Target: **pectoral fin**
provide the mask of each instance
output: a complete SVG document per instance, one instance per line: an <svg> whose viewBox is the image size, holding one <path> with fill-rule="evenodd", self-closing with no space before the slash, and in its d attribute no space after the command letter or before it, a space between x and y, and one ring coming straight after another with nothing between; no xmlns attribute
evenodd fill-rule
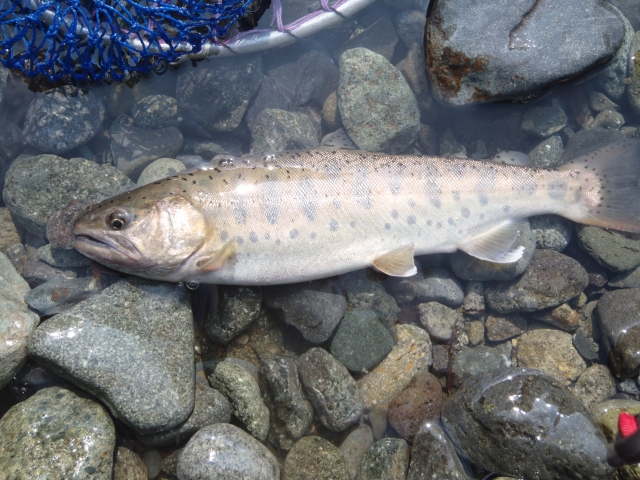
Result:
<svg viewBox="0 0 640 480"><path fill-rule="evenodd" d="M517 261L522 257L524 250L524 246L514 246L519 234L526 226L526 220L518 219L512 219L504 222L482 233L458 248L479 259L497 263L511 263Z"/></svg>
<svg viewBox="0 0 640 480"><path fill-rule="evenodd" d="M377 258L373 262L373 266L377 269L386 274L391 276L404 277L415 275L418 272L414 262L414 245L411 244L385 254Z"/></svg>
<svg viewBox="0 0 640 480"><path fill-rule="evenodd" d="M205 271L213 271L218 269L223 266L226 262L236 251L236 240L232 239L224 243L221 248L213 252L203 254L199 256L195 264L198 269Z"/></svg>

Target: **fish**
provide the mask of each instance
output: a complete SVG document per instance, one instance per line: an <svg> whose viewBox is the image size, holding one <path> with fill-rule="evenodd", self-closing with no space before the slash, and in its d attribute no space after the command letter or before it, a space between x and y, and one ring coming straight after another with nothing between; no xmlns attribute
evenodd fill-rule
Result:
<svg viewBox="0 0 640 480"><path fill-rule="evenodd" d="M607 146L553 169L539 169L503 163L421 155L393 155L360 151L329 143L321 148L226 159L156 181L89 206L73 223L74 247L89 258L112 269L142 277L164 281L240 285L269 285L300 282L328 277L371 266L390 276L406 277L417 273L414 256L461 250L479 259L506 264L522 258L524 248L516 241L530 215L557 214L576 222L630 232L640 232L640 139L627 139Z"/></svg>

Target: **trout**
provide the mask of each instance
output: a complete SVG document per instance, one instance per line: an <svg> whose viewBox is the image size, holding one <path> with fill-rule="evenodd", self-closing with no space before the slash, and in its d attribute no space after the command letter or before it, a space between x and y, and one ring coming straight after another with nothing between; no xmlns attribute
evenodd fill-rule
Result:
<svg viewBox="0 0 640 480"><path fill-rule="evenodd" d="M298 282L331 276L371 266L391 276L409 276L417 273L413 256L460 250L480 259L501 263L518 261L524 248L515 244L527 216L554 213L580 223L640 233L640 141L631 139L605 147L550 170L472 160L442 158L420 155L394 155L330 148L230 159L179 174L142 186L89 207L74 223L75 248L88 257L115 270L157 280L246 285L266 285Z"/></svg>

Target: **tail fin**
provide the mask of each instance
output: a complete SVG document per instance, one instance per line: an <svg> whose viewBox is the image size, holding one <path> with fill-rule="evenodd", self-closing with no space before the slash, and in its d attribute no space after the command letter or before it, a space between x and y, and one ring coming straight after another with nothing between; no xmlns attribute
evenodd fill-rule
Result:
<svg viewBox="0 0 640 480"><path fill-rule="evenodd" d="M558 169L561 171L577 173L575 177L580 183L580 197L577 202L561 214L570 219L580 223L630 232L640 232L640 139L629 139L608 145L592 153L572 160Z"/></svg>

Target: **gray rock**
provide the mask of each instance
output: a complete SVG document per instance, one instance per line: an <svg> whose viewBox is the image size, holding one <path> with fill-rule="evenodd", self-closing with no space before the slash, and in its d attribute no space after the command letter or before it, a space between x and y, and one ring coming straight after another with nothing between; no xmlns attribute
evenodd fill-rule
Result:
<svg viewBox="0 0 640 480"><path fill-rule="evenodd" d="M148 184L183 171L187 168L184 163L176 159L166 158L160 158L155 160L144 168L140 174L137 181L137 185L140 186Z"/></svg>
<svg viewBox="0 0 640 480"><path fill-rule="evenodd" d="M143 98L134 104L131 111L131 115L137 127L150 130L171 127L178 127L180 123L181 119L178 112L178 104L176 99L172 97L164 95L150 95Z"/></svg>
<svg viewBox="0 0 640 480"><path fill-rule="evenodd" d="M605 129L596 127L579 131L569 138L565 145L565 151L558 165L562 165L575 158L593 153L597 149L618 141L625 140L626 136L618 130Z"/></svg>
<svg viewBox="0 0 640 480"><path fill-rule="evenodd" d="M430 89L427 77L426 70L425 56L422 45L422 41L411 45L406 57L400 62L396 66L402 74L407 82L415 97L419 107L423 111L433 111L436 105L430 94ZM438 154L433 146L437 145L437 139L434 130L430 130L427 125L421 124L418 139L419 146L423 153L428 154ZM424 17L421 22L424 24Z"/></svg>
<svg viewBox="0 0 640 480"><path fill-rule="evenodd" d="M114 469L113 480L147 480L149 477L146 466L140 457L132 451L122 446L117 447Z"/></svg>
<svg viewBox="0 0 640 480"><path fill-rule="evenodd" d="M471 462L487 470L518 478L609 479L613 474L613 469L607 464L607 442L585 407L558 381L536 370L520 368L513 368L494 371L469 379L443 407L442 417L446 431L455 445Z"/></svg>
<svg viewBox="0 0 640 480"><path fill-rule="evenodd" d="M239 126L251 99L259 89L263 76L262 55L242 55L230 58L218 59L212 63L200 63L197 68L189 68L183 69L179 72L176 88L176 96L180 112L207 131L213 133L220 131L230 131Z"/></svg>
<svg viewBox="0 0 640 480"><path fill-rule="evenodd" d="M263 401L259 386L253 375L245 368L235 362L225 361L215 361L205 364L205 373L212 386L223 394L231 404L231 411L246 427L250 434L262 442L266 441L269 428L269 411Z"/></svg>
<svg viewBox="0 0 640 480"><path fill-rule="evenodd" d="M354 479L360 462L368 450L373 445L374 440L371 428L366 424L361 424L358 428L352 431L343 441L339 447L345 458L349 475L352 480Z"/></svg>
<svg viewBox="0 0 640 480"><path fill-rule="evenodd" d="M588 274L577 261L553 250L535 250L531 263L523 275L507 282L498 282L487 284L485 297L489 308L497 313L529 312L559 305L576 296L585 289L589 281Z"/></svg>
<svg viewBox="0 0 640 480"><path fill-rule="evenodd" d="M417 139L420 127L419 111L415 97L401 73L382 56L363 48L356 48L345 51L340 57L340 79L338 91L338 104L343 124L348 135L361 150L382 151L389 153L398 153L403 151Z"/></svg>
<svg viewBox="0 0 640 480"><path fill-rule="evenodd" d="M58 387L52 387L41 390L27 400L12 407L0 420L0 468L5 478L17 479L66 478L111 480L116 439L115 427L108 414L102 406L90 399L79 396L72 392Z"/></svg>
<svg viewBox="0 0 640 480"><path fill-rule="evenodd" d="M425 21L426 21L424 13L416 10L404 10L399 12L395 19L396 30L398 36L406 47L410 49L413 44L422 44L424 40Z"/></svg>
<svg viewBox="0 0 640 480"><path fill-rule="evenodd" d="M23 130L24 138L30 145L45 152L57 154L69 151L87 142L96 134L102 123L105 113L105 109L99 96L90 91L69 85L51 90L46 93L37 95L28 107Z"/></svg>
<svg viewBox="0 0 640 480"><path fill-rule="evenodd" d="M77 276L77 271L74 269L67 269L54 267L42 261L39 257L37 249L27 245L24 252L26 255L23 271L20 273L30 286L34 288L46 282L54 280L64 280L75 279Z"/></svg>
<svg viewBox="0 0 640 480"><path fill-rule="evenodd" d="M462 307L464 312L474 315L485 314L485 298L484 300L485 287L484 282L476 281L469 281L465 288L465 295Z"/></svg>
<svg viewBox="0 0 640 480"><path fill-rule="evenodd" d="M496 263L478 259L460 250L455 252L450 256L451 264L451 268L457 277L465 280L486 281L492 280L499 281L504 281L513 279L522 274L528 266L534 253L535 249L536 240L528 222L513 245L524 246L524 252L522 257L518 261L510 263Z"/></svg>
<svg viewBox="0 0 640 480"><path fill-rule="evenodd" d="M489 315L485 323L487 339L493 342L499 342L518 336L527 330L527 322L525 318L518 314L508 314L504 315Z"/></svg>
<svg viewBox="0 0 640 480"><path fill-rule="evenodd" d="M405 440L396 438L384 438L373 444L362 459L356 474L356 480L405 480L409 461L409 452L408 445Z"/></svg>
<svg viewBox="0 0 640 480"><path fill-rule="evenodd" d="M624 24L625 31L622 43L612 58L608 60L605 67L598 75L595 82L604 92L612 98L618 100L622 100L626 89L627 83L628 62L634 30L630 22L619 9L612 5L607 5L607 7L617 14Z"/></svg>
<svg viewBox="0 0 640 480"><path fill-rule="evenodd" d="M70 278L57 278L41 284L30 291L24 296L24 300L30 308L36 311L42 316L52 315L66 311L78 303L87 299L101 291L106 287L106 282L100 279L92 277Z"/></svg>
<svg viewBox="0 0 640 480"><path fill-rule="evenodd" d="M595 127L606 129L614 129L618 130L624 125L625 121L624 117L618 112L611 110L604 110L597 115L588 125L589 129Z"/></svg>
<svg viewBox="0 0 640 480"><path fill-rule="evenodd" d="M73 243L75 239L73 232L73 226L77 218L92 202L86 199L72 200L60 210L57 211L50 216L46 228L46 236L51 245L51 248L69 250L73 249Z"/></svg>
<svg viewBox="0 0 640 480"><path fill-rule="evenodd" d="M347 302L351 310L361 309L374 311L380 320L389 327L394 326L397 322L397 318L400 311L394 298L386 292L382 284L378 282L372 281L367 277L367 270L357 270L340 276L340 281L347 299Z"/></svg>
<svg viewBox="0 0 640 480"><path fill-rule="evenodd" d="M43 261L54 267L63 268L67 268L86 267L91 265L91 261L86 257L75 250L66 250L52 247L50 244L46 244L38 249L38 257Z"/></svg>
<svg viewBox="0 0 640 480"><path fill-rule="evenodd" d="M0 207L0 252L5 252L10 247L21 242L21 237L11 217L9 209L5 207Z"/></svg>
<svg viewBox="0 0 640 480"><path fill-rule="evenodd" d="M437 344L433 346L433 361L432 370L436 373L444 373L448 371L449 363L449 351L447 346L441 344Z"/></svg>
<svg viewBox="0 0 640 480"><path fill-rule="evenodd" d="M333 53L333 58L340 58L343 53L349 50L357 48L363 48L380 55L386 59L391 61L398 39L392 21L387 17L383 16L365 29L345 42L337 49Z"/></svg>
<svg viewBox="0 0 640 480"><path fill-rule="evenodd" d="M446 343L450 341L456 324L464 323L462 317L457 311L450 308L437 302L419 303L418 308L420 322L428 332L431 338Z"/></svg>
<svg viewBox="0 0 640 480"><path fill-rule="evenodd" d="M114 415L128 424L139 433L150 433L169 429L185 421L192 412L194 404L193 322L189 298L184 290L172 285L131 278L119 282L42 324L31 337L28 346L30 356L60 375L93 394L105 403Z"/></svg>
<svg viewBox="0 0 640 480"><path fill-rule="evenodd" d="M15 123L4 119L0 121L0 182L3 182L3 177L9 162L13 160L24 146L24 141L21 130Z"/></svg>
<svg viewBox="0 0 640 480"><path fill-rule="evenodd" d="M636 267L636 268L627 272L620 273L615 275L608 281L607 285L611 287L618 288L640 288L640 267Z"/></svg>
<svg viewBox="0 0 640 480"><path fill-rule="evenodd" d="M231 406L225 397L218 391L209 387L202 378L202 383L196 380L195 387L195 402L193 411L187 420L181 424L169 430L147 435L137 435L138 440L143 444L156 447L174 446L182 443L203 427L218 423L228 423L231 419Z"/></svg>
<svg viewBox="0 0 640 480"><path fill-rule="evenodd" d="M393 338L388 329L383 326L374 312L369 310L353 310L346 313L337 330L331 342L330 350L332 355L350 371L365 373L379 363L392 349L394 342Z"/></svg>
<svg viewBox="0 0 640 480"><path fill-rule="evenodd" d="M636 113L640 113L640 66L636 60L637 54L640 49L640 34L636 33L632 38L629 53L628 63L629 75L629 80L627 92L627 98L632 109Z"/></svg>
<svg viewBox="0 0 640 480"><path fill-rule="evenodd" d="M128 178L111 166L101 166L91 161L80 158L66 159L52 155L40 155L33 157L25 156L17 159L12 163L6 175L3 196L6 205L11 211L13 218L17 225L32 233L45 234L48 218L73 200L81 198L96 202L114 195L134 186Z"/></svg>
<svg viewBox="0 0 640 480"><path fill-rule="evenodd" d="M419 303L438 302L451 307L457 307L462 304L464 297L464 293L458 279L450 272L443 268L436 267L430 268L424 277L417 276L411 277L417 286L417 291L416 298Z"/></svg>
<svg viewBox="0 0 640 480"><path fill-rule="evenodd" d="M581 320L579 314L571 308L568 304L564 303L554 308L537 311L532 313L533 318L550 324L562 330L569 332L575 332L580 326Z"/></svg>
<svg viewBox="0 0 640 480"><path fill-rule="evenodd" d="M412 446L411 462L408 471L407 480L427 480L436 479L459 480L470 480L457 454L453 445L441 427L434 422L424 423L418 432Z"/></svg>
<svg viewBox="0 0 640 480"><path fill-rule="evenodd" d="M209 161L217 155L241 156L242 152L242 143L237 139L226 134L222 137L217 137L213 139L203 140L200 139L186 138L183 145L182 152L186 154L191 154L198 155Z"/></svg>
<svg viewBox="0 0 640 480"><path fill-rule="evenodd" d="M595 364L581 373L572 389L574 395L589 409L596 405L609 399L615 395L616 391L616 383L608 367L599 364Z"/></svg>
<svg viewBox="0 0 640 480"><path fill-rule="evenodd" d="M317 131L310 116L306 113L298 113L275 109L265 109L257 116L252 131L252 141L251 152L256 154L267 153L273 153L292 150L307 149L319 146Z"/></svg>
<svg viewBox="0 0 640 480"><path fill-rule="evenodd" d="M544 138L562 130L565 126L567 122L567 117L564 111L557 105L549 107L534 107L526 111L522 119L521 128L528 133Z"/></svg>
<svg viewBox="0 0 640 480"><path fill-rule="evenodd" d="M345 367L338 362L334 357L321 348L312 348L301 356L299 362L300 377L306 393L324 426L333 431L342 431L360 419L362 412L362 401L358 392L355 380L351 376Z"/></svg>
<svg viewBox="0 0 640 480"><path fill-rule="evenodd" d="M606 110L612 110L616 111L620 109L619 105L610 100L606 95L600 92L596 91L590 91L588 99L589 105L592 110L599 112Z"/></svg>
<svg viewBox="0 0 640 480"><path fill-rule="evenodd" d="M500 369L506 368L511 366L511 361L508 357L498 350L494 348L483 346L476 346L478 347L464 349L455 355L452 366L452 370L454 374L455 385L459 387L463 382L469 378L473 378L484 372L494 371Z"/></svg>
<svg viewBox="0 0 640 480"><path fill-rule="evenodd" d="M611 271L620 273L634 269L640 265L640 236L636 234L631 234L603 228L583 225L576 226L578 242L581 248L585 251L599 264Z"/></svg>
<svg viewBox="0 0 640 480"><path fill-rule="evenodd" d="M280 470L277 460L269 450L257 440L233 425L220 423L207 426L198 431L190 440L181 452L178 460L177 475L182 480L197 480L206 478L212 480L233 480L243 478L255 480L280 480Z"/></svg>
<svg viewBox="0 0 640 480"><path fill-rule="evenodd" d="M28 337L32 334L39 322L39 317L28 309L23 297L30 292L30 288L26 281L19 275L5 254L0 252L0 389L10 382L27 360L27 345Z"/></svg>
<svg viewBox="0 0 640 480"><path fill-rule="evenodd" d="M327 440L317 436L308 436L301 439L296 443L287 456L284 462L282 480L349 480L349 475L344 457L340 450Z"/></svg>
<svg viewBox="0 0 640 480"><path fill-rule="evenodd" d="M638 388L638 384L636 380L629 378L623 380L617 380L616 383L617 389L621 392L631 395L635 396L640 394L640 389Z"/></svg>
<svg viewBox="0 0 640 480"><path fill-rule="evenodd" d="M535 168L548 168L557 166L564 152L564 149L562 139L559 135L552 135L544 140L536 146L533 150L528 153L531 160L531 165Z"/></svg>
<svg viewBox="0 0 640 480"><path fill-rule="evenodd" d="M584 73L610 59L622 44L625 34L625 26L618 14L601 2L578 0L556 4L537 4L532 0L480 3L470 0L456 2L438 2L431 13L425 43L430 46L427 54L430 77L434 94L440 101L455 105L461 105L527 97L553 84ZM586 21L591 27L586 30L581 27Z"/></svg>
<svg viewBox="0 0 640 480"><path fill-rule="evenodd" d="M244 287L220 285L218 289L218 297L217 308L211 308L205 318L204 329L209 338L215 342L224 344L228 343L249 327L249 325L259 316L262 300L262 294L259 287Z"/></svg>
<svg viewBox="0 0 640 480"><path fill-rule="evenodd" d="M594 347L591 340L584 331L583 329L579 329L574 335L572 341L574 347L583 358L590 361L597 358L597 352Z"/></svg>
<svg viewBox="0 0 640 480"><path fill-rule="evenodd" d="M183 450L184 449L180 448L175 450L169 455L163 459L162 466L162 472L177 477L177 468L179 457ZM172 477L166 480L174 480Z"/></svg>
<svg viewBox="0 0 640 480"><path fill-rule="evenodd" d="M531 216L529 220L532 232L536 240L536 248L545 249L552 249L560 252L568 245L572 237L573 227L572 223L562 217L554 215Z"/></svg>
<svg viewBox="0 0 640 480"><path fill-rule="evenodd" d="M142 460L147 470L148 478L152 479L157 477L159 475L162 468L162 456L159 451L154 449L155 450L150 450L144 453L142 457Z"/></svg>
<svg viewBox="0 0 640 480"><path fill-rule="evenodd" d="M466 147L456 139L451 129L447 128L440 136L439 153L441 157L462 158L468 158Z"/></svg>

